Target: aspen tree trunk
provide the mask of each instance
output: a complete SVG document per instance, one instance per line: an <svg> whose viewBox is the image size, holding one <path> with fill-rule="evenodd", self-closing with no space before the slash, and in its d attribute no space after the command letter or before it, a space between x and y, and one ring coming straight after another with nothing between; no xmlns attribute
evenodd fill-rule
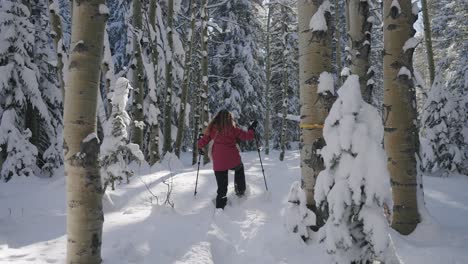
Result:
<svg viewBox="0 0 468 264"><path fill-rule="evenodd" d="M283 16L282 24L281 26L282 30L281 31L281 35L283 39L283 58L282 63L283 71L282 76L283 74L283 78L282 85L283 83L282 94L282 119L281 126L280 147L281 151L280 153L279 160L282 161L284 160L285 151L286 135L286 122L288 101L287 98L287 93L289 85L288 84L288 60L290 55L287 48L288 29L288 25L286 24L287 18ZM286 12L284 6L281 6L281 13L286 16Z"/></svg>
<svg viewBox="0 0 468 264"><path fill-rule="evenodd" d="M172 152L172 137L171 133L172 119L172 103L173 81L172 79L173 75L172 69L173 65L173 32L174 0L168 0L167 3L168 12L167 17L167 28L168 26L167 35L169 52L165 52L170 55L166 60L166 90L164 110L164 133L163 152L163 156L168 152Z"/></svg>
<svg viewBox="0 0 468 264"><path fill-rule="evenodd" d="M193 124L193 143L192 147L193 151L192 156L192 165L196 164L198 161L198 138L199 136L202 132L200 123L201 117L201 113L202 109L201 104L201 95L202 91L201 84L201 80L200 75L197 75L197 95L194 101L195 101L194 117Z"/></svg>
<svg viewBox="0 0 468 264"><path fill-rule="evenodd" d="M66 263L73 263L90 264L101 263L101 251L103 218L102 203L102 190L98 162L99 144L96 135L96 112L100 73L100 65L102 60L103 40L106 16L99 13L99 6L105 4L105 0L91 0L87 1L74 1L72 24L71 47L69 70L65 99L64 120L64 143L65 169L67 181L67 254Z"/></svg>
<svg viewBox="0 0 468 264"><path fill-rule="evenodd" d="M332 96L319 95L317 92L319 76L323 71L332 72L331 57L331 42L330 15L329 13L325 16L328 27L327 31L317 31L313 32L309 27L309 22L324 1L320 1L298 0L298 7L299 53L300 89L301 141L301 166L302 182L303 188L306 194L307 206L317 214L317 226L323 225L324 221L322 213L317 210L317 206L314 199L314 186L319 172L324 169L323 160L318 152L325 144L323 137L322 130L323 124L329 110L334 100Z"/></svg>
<svg viewBox="0 0 468 264"><path fill-rule="evenodd" d="M265 91L266 109L266 114L264 126L265 132L265 155L269 155L269 148L270 128L270 111L271 113L270 104L271 99L270 90L271 69L270 46L270 36L271 32L270 31L271 15L273 7L272 4L268 4L267 26L267 30L266 35L267 33L266 44L266 87Z"/></svg>
<svg viewBox="0 0 468 264"><path fill-rule="evenodd" d="M342 82L341 81L342 62L341 59L341 28L340 17L341 11L339 7L339 1L341 0L335 0L334 4L335 6L335 28L334 33L335 31L336 45L336 57L337 79L337 87L340 87Z"/></svg>
<svg viewBox="0 0 468 264"><path fill-rule="evenodd" d="M193 0L190 0L189 5L189 9L191 13L191 23L190 30L188 34L188 50L185 58L184 67L184 75L182 87L181 102L179 112L178 128L177 133L175 145L175 153L180 159L180 153L185 125L186 106L187 102L187 96L188 90L191 71L192 61L192 51L194 38L195 24L195 8L193 4Z"/></svg>
<svg viewBox="0 0 468 264"><path fill-rule="evenodd" d="M369 78L368 72L370 65L369 57L370 59L371 39L371 34L372 24L368 20L370 16L369 8L369 4L367 1L355 0L346 0L346 5L348 21L347 29L348 27L349 44L351 59L349 62L351 73L359 76L359 80L362 96L365 102L370 103L372 93L371 86L367 86L367 82Z"/></svg>
<svg viewBox="0 0 468 264"><path fill-rule="evenodd" d="M136 63L133 73L133 118L133 125L132 142L138 145L140 149L143 149L143 130L144 118L143 111L144 89L144 74L143 63L141 55L140 35L139 33L142 29L142 17L141 0L133 0L133 26L136 31L133 41L133 47L134 55Z"/></svg>
<svg viewBox="0 0 468 264"><path fill-rule="evenodd" d="M425 39L426 53L427 57L428 65L430 80L430 87L433 84L435 76L435 70L434 57L432 43L432 39L431 28L428 9L427 0L421 0L422 11L423 15L424 33Z"/></svg>
<svg viewBox="0 0 468 264"><path fill-rule="evenodd" d="M201 111L201 122L200 126L202 131L208 126L209 119L208 104L207 100L208 90L208 15L207 0L202 0L201 6L202 34L202 39L201 44L202 48L202 59L201 63L202 75L202 92L200 96L201 100L200 104L202 108ZM210 160L208 156L208 147L205 147L204 164L208 163Z"/></svg>
<svg viewBox="0 0 468 264"><path fill-rule="evenodd" d="M61 22L59 14L57 14L58 10L50 9L49 14L52 32L51 31L51 36L53 40L54 47L57 54L57 63L56 67L57 71L57 75L62 93L62 100L65 96L65 86L63 76L63 66L64 68L63 58L64 54L62 52L62 47L59 46L62 45L62 29ZM58 7L58 0L49 0L49 6Z"/></svg>
<svg viewBox="0 0 468 264"><path fill-rule="evenodd" d="M105 115L107 120L110 116L112 110L112 106L109 99L108 98L109 92L110 94L112 83L111 85L111 80L109 74L114 74L109 72L110 70L109 62L105 60L105 54L108 54L109 57L111 53L108 34L107 33L105 29L104 40L104 58L101 64L101 81L104 85L105 95L102 99L103 106L105 110ZM105 122L105 120L100 120L101 123Z"/></svg>
<svg viewBox="0 0 468 264"><path fill-rule="evenodd" d="M418 150L418 135L416 125L417 118L414 83L412 77L402 73L405 68L413 75L412 60L414 48L404 52L403 47L406 41L414 35L413 23L416 21L417 15L412 14L412 7L411 0L399 0L399 7L392 5L392 1L384 1L383 9L384 25L384 112L385 135L384 140L386 152L388 156L388 168L390 172L394 202L392 227L402 234L410 234L416 227L420 219L417 203L417 165L415 156Z"/></svg>
<svg viewBox="0 0 468 264"><path fill-rule="evenodd" d="M159 121L156 117L156 120L150 120L149 124L149 163L151 167L153 165L160 160L159 145ZM157 46L157 37L155 36L154 40L151 41L152 62L155 69L154 70L155 85L157 85L158 75L158 58L159 56ZM156 35L157 25L156 13L157 7L157 0L151 0L149 8L149 23ZM150 91L149 97L150 105L154 106L154 109L158 109L157 102L157 98L156 91Z"/></svg>

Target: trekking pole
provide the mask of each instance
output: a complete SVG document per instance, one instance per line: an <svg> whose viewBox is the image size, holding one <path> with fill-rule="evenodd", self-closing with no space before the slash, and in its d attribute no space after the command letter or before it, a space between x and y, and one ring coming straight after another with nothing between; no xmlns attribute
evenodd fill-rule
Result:
<svg viewBox="0 0 468 264"><path fill-rule="evenodd" d="M196 180L194 195L195 197L197 193L197 189L198 179L200 166L201 158L202 154L201 156L199 153L198 166Z"/></svg>
<svg viewBox="0 0 468 264"><path fill-rule="evenodd" d="M266 189L268 192L268 189L265 175L261 157L260 153L260 149L257 137L256 131L254 129L254 134L257 148L258 154L260 161L261 166L264 179Z"/></svg>

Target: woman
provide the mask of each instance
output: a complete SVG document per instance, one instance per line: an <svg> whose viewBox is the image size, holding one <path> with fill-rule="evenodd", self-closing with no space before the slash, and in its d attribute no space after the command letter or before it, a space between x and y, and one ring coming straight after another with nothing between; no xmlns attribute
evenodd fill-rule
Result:
<svg viewBox="0 0 468 264"><path fill-rule="evenodd" d="M198 142L198 146L200 155L204 154L202 149L213 139L212 154L213 169L215 173L217 184L216 208L224 208L227 202L228 170L235 170L235 176L234 183L236 195L241 196L244 194L246 187L244 169L236 143L238 139L243 140L254 140L254 130L258 121L254 121L249 127L248 131L244 131L236 127L230 112L226 110L221 110L208 125L203 136Z"/></svg>

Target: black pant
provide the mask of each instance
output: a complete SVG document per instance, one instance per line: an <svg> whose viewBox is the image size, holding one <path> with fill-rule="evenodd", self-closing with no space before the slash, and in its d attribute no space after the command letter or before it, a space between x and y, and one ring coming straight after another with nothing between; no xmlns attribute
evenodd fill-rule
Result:
<svg viewBox="0 0 468 264"><path fill-rule="evenodd" d="M227 195L228 181L228 170L224 171L215 171L216 180L218 189L217 190L216 204L216 208L224 208L226 204L227 200L226 193ZM243 195L246 189L245 175L244 170L243 163L231 169L235 171L235 175L234 180L235 191L237 195Z"/></svg>

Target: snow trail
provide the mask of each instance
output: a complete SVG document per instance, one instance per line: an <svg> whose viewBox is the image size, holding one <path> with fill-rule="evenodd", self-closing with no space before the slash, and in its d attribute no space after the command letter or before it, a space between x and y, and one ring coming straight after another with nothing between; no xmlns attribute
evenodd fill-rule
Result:
<svg viewBox="0 0 468 264"><path fill-rule="evenodd" d="M200 168L197 197L193 196L197 166L190 166L191 154L183 155L182 162L170 160L151 168L142 166L134 168L136 174L128 185L119 185L108 195L112 203L106 198L104 202L105 216L102 255L105 263L122 264L139 263L187 264L282 263L299 264L307 260L325 264L332 263L321 245L317 244L316 238L312 238L313 244L307 245L298 237L285 231L282 209L287 205L287 196L292 182L300 180L299 151L287 151L284 162L278 162L279 152L274 151L268 156L261 155L270 192L266 193L257 152L242 153L248 187L246 198L237 198L234 193L233 172L229 173L228 197L233 201L224 211L215 212L211 199L216 196L216 182L210 164ZM7 184L0 183L0 263L40 264L51 263L64 263L66 247L66 222L65 180L62 175L49 179L17 177ZM468 186L468 176L441 178L425 177L426 199L429 211L433 216L433 223L422 226L413 236L401 237L393 231L392 235L399 254L406 263L468 263L466 248L468 241L468 224L462 220L468 218L468 197L465 191ZM167 189L164 182L172 182L173 188L171 199L174 203L174 209L167 206L156 205L156 200L148 191L146 186L159 197L160 205ZM437 262L445 257L449 262ZM9 214L8 208L12 208L12 215Z"/></svg>

